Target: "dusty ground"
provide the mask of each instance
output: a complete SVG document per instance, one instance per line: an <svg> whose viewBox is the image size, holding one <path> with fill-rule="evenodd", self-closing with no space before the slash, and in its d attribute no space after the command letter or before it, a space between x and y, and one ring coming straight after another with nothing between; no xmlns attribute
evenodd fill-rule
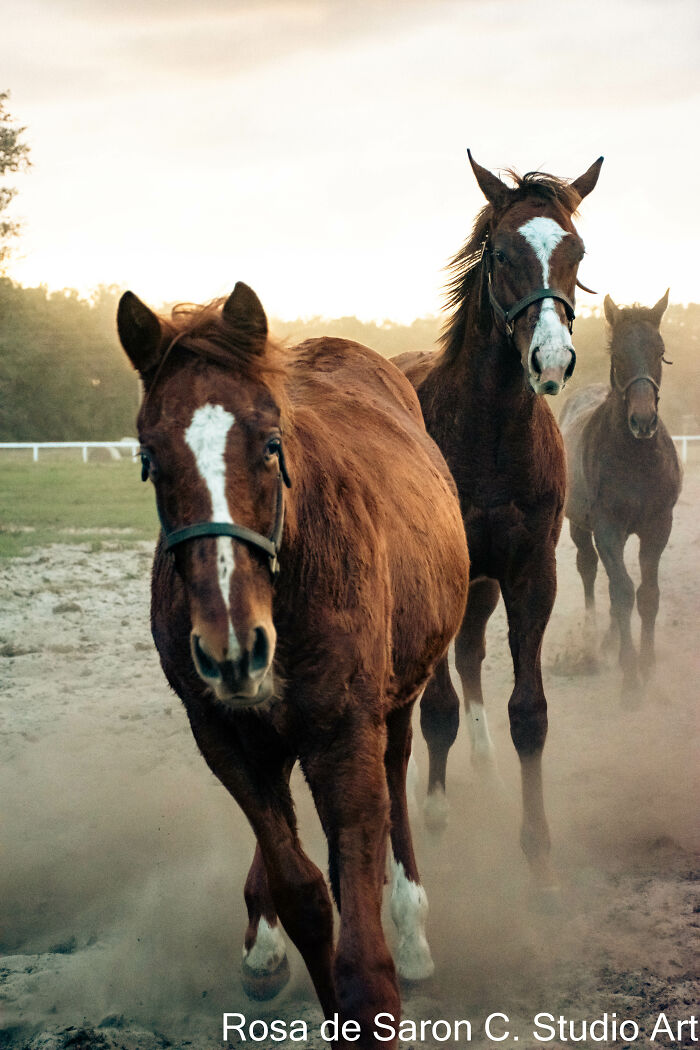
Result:
<svg viewBox="0 0 700 1050"><path fill-rule="evenodd" d="M245 919L241 889L252 851L252 836L239 812L198 756L181 708L162 678L148 630L149 548L120 549L118 536L113 549L92 555L80 544L47 548L2 565L0 675L4 695L0 716L0 792L4 812L0 1047L51 1050L70 1047L149 1048L221 1046L221 1013L239 1011L253 1017L306 1018L317 1048L320 1017L302 964L292 953L293 979L278 1001L261 1007L245 1001L237 977ZM432 841L415 817L417 848L431 905L430 936L438 974L425 988L406 990L403 1009L407 1018L468 1018L474 1046L571 1046L572 1037L535 1040L532 1019L540 1010L578 1022L613 1014L636 1021L641 1033L633 1045L695 1046L688 1025L674 1043L665 1033L652 1045L649 1036L661 1011L671 1023L696 1015L698 922L697 727L696 708L700 670L697 639L700 467L689 471L669 547L663 559L657 683L637 713L621 709L617 667L604 665L593 675L570 674L581 664L582 594L568 532L559 547L560 588L544 654L551 721L545 764L550 821L564 896L561 913L544 915L531 905L527 871L517 844L519 805L518 768L507 730L506 704L511 678L502 607L490 625L485 687L504 787L481 783L471 768L464 732L450 759L451 824L442 843ZM325 863L320 831L303 782L295 781L305 842L317 862ZM511 1038L498 1043L485 1039L483 1021L494 1011L508 1014ZM607 584L601 573L598 582L601 633L607 619ZM415 751L423 775L426 755L421 741ZM411 1045L439 1045L429 1037ZM577 1045L602 1045L590 1037Z"/></svg>

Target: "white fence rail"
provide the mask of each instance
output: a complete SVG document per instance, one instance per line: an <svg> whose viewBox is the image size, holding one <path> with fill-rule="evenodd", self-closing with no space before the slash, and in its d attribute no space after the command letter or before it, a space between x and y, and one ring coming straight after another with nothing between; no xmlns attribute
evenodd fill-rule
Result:
<svg viewBox="0 0 700 1050"><path fill-rule="evenodd" d="M14 443L0 442L0 449L31 449L34 463L38 461L40 449L60 449L77 448L81 449L83 462L88 462L88 449L103 448L113 451L115 460L120 458L120 450L128 450L133 456L139 448L138 441L122 440L111 442L85 441L81 442L24 442Z"/></svg>
<svg viewBox="0 0 700 1050"><path fill-rule="evenodd" d="M114 459L120 458L120 450L128 451L133 455L137 452L139 445L138 441L122 440L111 442L87 441L83 442L22 442L16 443L0 442L0 450L25 449L31 449L33 454L32 458L34 462L38 461L40 449L58 449L77 448L81 449L83 462L88 462L88 450L92 448L103 448L115 451ZM680 445L681 462L686 463L688 454L688 443L700 441L700 435L673 435L672 440Z"/></svg>

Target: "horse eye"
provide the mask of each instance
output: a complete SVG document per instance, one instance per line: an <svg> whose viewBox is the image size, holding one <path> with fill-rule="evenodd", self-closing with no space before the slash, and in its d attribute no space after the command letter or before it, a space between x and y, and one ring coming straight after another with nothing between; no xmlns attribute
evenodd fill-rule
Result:
<svg viewBox="0 0 700 1050"><path fill-rule="evenodd" d="M277 437L271 439L266 443L264 451L265 456L268 460L279 455L281 451L281 440Z"/></svg>
<svg viewBox="0 0 700 1050"><path fill-rule="evenodd" d="M140 455L141 465L141 479L144 483L148 480L150 472L150 461L147 455L143 454Z"/></svg>
<svg viewBox="0 0 700 1050"><path fill-rule="evenodd" d="M504 264L508 262L507 257L503 251L499 250L495 250L494 254L496 259L499 263Z"/></svg>

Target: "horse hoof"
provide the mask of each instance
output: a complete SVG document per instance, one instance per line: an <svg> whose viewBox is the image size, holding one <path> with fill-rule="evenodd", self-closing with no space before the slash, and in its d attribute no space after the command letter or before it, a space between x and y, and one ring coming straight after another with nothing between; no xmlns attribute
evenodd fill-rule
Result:
<svg viewBox="0 0 700 1050"><path fill-rule="evenodd" d="M253 1001L269 1001L279 994L289 981L290 970L286 954L273 972L254 971L243 958L241 965L241 983L246 996Z"/></svg>
<svg viewBox="0 0 700 1050"><path fill-rule="evenodd" d="M444 791L438 790L428 794L425 800L423 810L424 822L426 827L430 833L439 837L446 829L448 822L449 805Z"/></svg>
<svg viewBox="0 0 700 1050"><path fill-rule="evenodd" d="M435 968L428 944L424 937L422 937L400 945L396 960L396 969L401 982L408 985L414 985L424 982L433 976Z"/></svg>

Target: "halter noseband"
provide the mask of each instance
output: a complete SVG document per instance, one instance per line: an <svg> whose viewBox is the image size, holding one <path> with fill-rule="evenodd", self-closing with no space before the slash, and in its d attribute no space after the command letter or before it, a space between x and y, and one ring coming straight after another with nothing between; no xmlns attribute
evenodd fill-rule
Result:
<svg viewBox="0 0 700 1050"><path fill-rule="evenodd" d="M514 322L532 303L545 299L555 299L563 303L566 311L569 330L572 333L575 316L574 304L564 293L556 289L548 288L541 288L525 296L507 309L503 307L496 297L492 285L490 235L487 233L482 243L481 260L486 260L487 272L488 294L491 305L496 316L504 325L508 337L512 339L514 332Z"/></svg>
<svg viewBox="0 0 700 1050"><path fill-rule="evenodd" d="M276 453L278 459L279 469L277 476L275 515L271 534L267 537L247 527L230 522L202 522L169 531L156 498L156 504L166 549L171 550L176 546L191 539L206 536L229 536L263 552L268 558L269 569L273 582L279 572L279 552L281 545L284 521L284 486L291 487L291 482L287 469L281 440ZM142 480L147 480L148 473L145 465L142 469Z"/></svg>
<svg viewBox="0 0 700 1050"><path fill-rule="evenodd" d="M652 376L647 373L640 373L634 376L623 385L619 381L615 367L613 364L612 373L615 386L618 391L625 400L627 392L632 385L636 382L644 380L649 382L654 389L657 403L658 402L660 391L660 385Z"/></svg>
<svg viewBox="0 0 700 1050"><path fill-rule="evenodd" d="M492 275L489 267L488 276L488 293L490 302L494 312L504 325L508 337L512 339L514 332L514 321L533 303L545 299L556 299L564 304L567 316L567 321L570 334L573 330L573 322L575 318L575 311L572 302L564 293L552 288L541 288L522 298L506 310L500 303L496 297L492 287Z"/></svg>

